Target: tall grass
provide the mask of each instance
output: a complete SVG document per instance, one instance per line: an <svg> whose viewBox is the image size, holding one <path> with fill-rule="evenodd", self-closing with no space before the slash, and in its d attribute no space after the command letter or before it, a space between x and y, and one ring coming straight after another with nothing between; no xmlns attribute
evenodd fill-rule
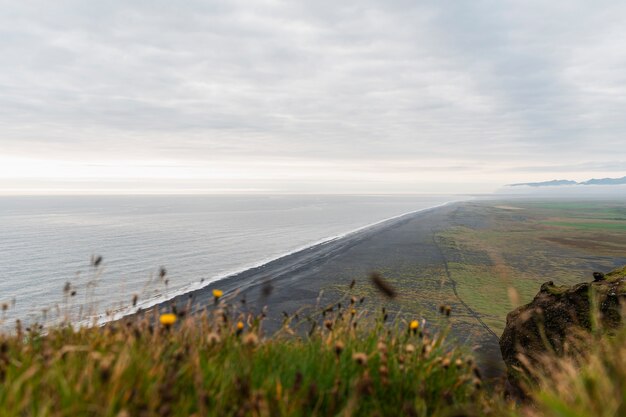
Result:
<svg viewBox="0 0 626 417"><path fill-rule="evenodd" d="M447 342L445 330L432 334L418 321L383 323L383 317L368 317L354 301L342 309L336 306L296 325L288 317L279 332L269 337L263 337L263 317L238 312L233 305L220 299L202 315L184 318L175 315L147 316L116 322L101 328L74 328L68 324L49 329L44 333L36 326L0 336L0 415L5 416L237 416L370 415L449 416L460 411L481 415L489 412L489 402L473 360L465 351Z"/></svg>

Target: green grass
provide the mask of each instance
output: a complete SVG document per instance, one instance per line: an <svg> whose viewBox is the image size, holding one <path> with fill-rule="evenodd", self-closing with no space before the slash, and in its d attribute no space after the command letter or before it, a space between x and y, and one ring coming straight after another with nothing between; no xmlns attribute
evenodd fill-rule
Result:
<svg viewBox="0 0 626 417"><path fill-rule="evenodd" d="M617 231L626 230L626 222L598 222L600 221L591 222L553 221L543 221L542 223L549 226L567 227L585 230L593 229L606 230L613 230Z"/></svg>
<svg viewBox="0 0 626 417"><path fill-rule="evenodd" d="M626 206L621 201L538 201L521 200L513 201L480 202L463 206L457 218L462 220L458 224L437 234L437 240L447 259L451 278L457 283L458 294L468 306L481 315L484 322L497 333L501 332L505 323L507 313L518 304L524 304L533 299L542 283L551 280L558 285L569 285L592 279L590 273L584 274L590 256L606 260L607 270L613 267L612 259L625 257L626 251L626 221L616 219L626 218ZM513 289L518 300L515 304L511 302L509 288ZM502 210L501 206L513 206L515 210Z"/></svg>

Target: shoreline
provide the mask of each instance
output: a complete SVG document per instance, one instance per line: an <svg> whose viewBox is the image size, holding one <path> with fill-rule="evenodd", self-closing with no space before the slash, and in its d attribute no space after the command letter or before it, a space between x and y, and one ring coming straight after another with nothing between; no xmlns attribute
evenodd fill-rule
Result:
<svg viewBox="0 0 626 417"><path fill-rule="evenodd" d="M355 244L358 239L367 237L371 234L384 230L407 218L451 205L461 203L466 200L453 200L433 206L407 212L387 218L335 235L323 238L317 241L271 257L232 270L204 280L199 283L193 283L172 293L141 303L136 307L129 307L118 310L108 315L102 314L97 317L96 321L97 325L102 325L151 310L156 309L160 310L174 303L178 304L181 298L188 298L192 295L214 289L218 286L223 291L225 297L236 291L242 291L260 282L247 282L262 271L269 275L273 275L272 269L284 270L283 264L296 262L302 257L309 261L314 261L316 256L323 258L329 254L325 252L332 252L333 256L337 255L336 251L338 246L343 247L350 243ZM85 324L93 323L94 319L85 320ZM264 285L268 280L263 280Z"/></svg>
<svg viewBox="0 0 626 417"><path fill-rule="evenodd" d="M352 247L380 233L399 226L424 214L463 203L457 200L422 209L412 211L378 221L341 234L326 238L312 244L260 262L250 267L245 267L237 271L229 273L205 283L199 288L188 288L164 300L158 300L147 306L141 306L134 312L128 312L107 321L115 321L129 315L140 314L154 309L161 310L168 308L173 304L182 306L192 299L195 306L202 305L212 301L212 289L219 289L223 291L225 297L236 293L244 293L249 290L275 281L306 270L331 258L339 256Z"/></svg>

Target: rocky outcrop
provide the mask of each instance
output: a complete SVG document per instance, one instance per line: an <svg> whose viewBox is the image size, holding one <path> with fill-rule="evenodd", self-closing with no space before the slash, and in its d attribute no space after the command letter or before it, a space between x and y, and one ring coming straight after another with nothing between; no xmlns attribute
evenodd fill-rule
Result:
<svg viewBox="0 0 626 417"><path fill-rule="evenodd" d="M594 282L577 284L571 287L565 286L555 286L552 281L542 284L540 291L530 303L520 307L508 314L505 329L500 339L500 349L509 374L509 380L515 389L519 389L519 373L528 374L526 364L534 365L539 358L549 353L563 354L568 337L583 331L589 331L592 327L592 311L597 311L598 322L606 328L613 328L621 324L620 303L626 302L626 267L607 274L594 273Z"/></svg>

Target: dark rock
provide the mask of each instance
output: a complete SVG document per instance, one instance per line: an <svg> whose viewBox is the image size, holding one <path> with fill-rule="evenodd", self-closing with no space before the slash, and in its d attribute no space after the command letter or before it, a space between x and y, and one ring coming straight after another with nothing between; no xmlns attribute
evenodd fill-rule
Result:
<svg viewBox="0 0 626 417"><path fill-rule="evenodd" d="M604 280L605 276L604 273L600 272L595 272L593 273L594 281L600 281Z"/></svg>
<svg viewBox="0 0 626 417"><path fill-rule="evenodd" d="M551 352L562 356L567 338L574 335L578 332L591 330L592 324L591 311L594 299L598 308L600 323L606 328L613 328L621 325L620 303L626 302L626 267L605 275L601 273L602 279L596 279L596 273L594 273L595 282L578 284L573 286L555 286L552 281L543 284L539 292L529 304L519 307L507 315L506 327L500 339L500 349L507 368L510 384L514 387L514 391L521 392L521 377L530 375L525 364L532 366L536 365L539 358Z"/></svg>

